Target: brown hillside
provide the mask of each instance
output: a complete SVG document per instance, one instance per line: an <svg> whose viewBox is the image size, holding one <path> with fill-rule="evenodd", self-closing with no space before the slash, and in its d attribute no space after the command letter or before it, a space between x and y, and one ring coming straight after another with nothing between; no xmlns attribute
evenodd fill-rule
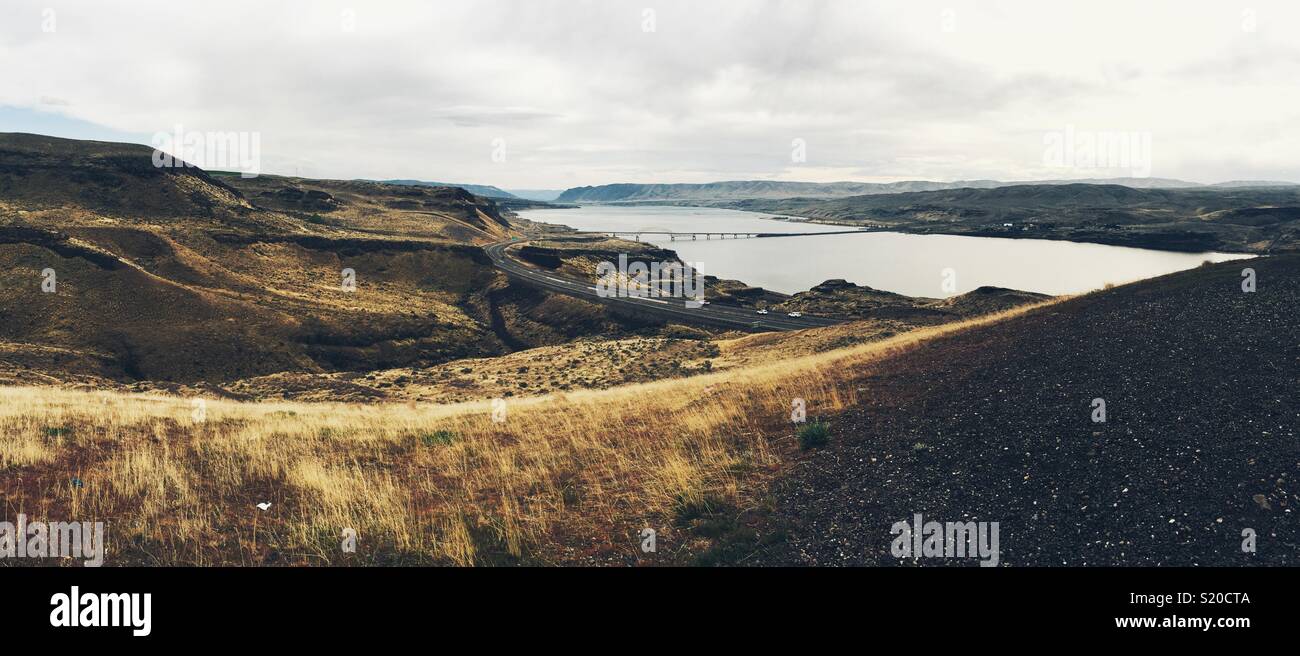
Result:
<svg viewBox="0 0 1300 656"><path fill-rule="evenodd" d="M23 134L0 134L0 264L10 277L0 291L0 380L23 382L82 382L96 386L142 382L215 383L287 372L320 373L434 365L454 359L498 355L523 347L557 343L580 335L635 330L638 324L606 319L600 307L514 287L494 269L478 245L512 233L508 220L495 205L457 188L420 188L364 182L317 181L271 176L249 179L188 168L155 168L149 146L78 141ZM560 330L547 329L553 314L580 319ZM355 271L355 292L343 289L343 270ZM57 285L43 292L44 271L53 270Z"/></svg>

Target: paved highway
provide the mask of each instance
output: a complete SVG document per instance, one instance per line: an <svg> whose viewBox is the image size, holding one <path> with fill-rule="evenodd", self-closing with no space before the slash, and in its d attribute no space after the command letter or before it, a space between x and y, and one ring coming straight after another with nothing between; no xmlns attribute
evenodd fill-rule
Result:
<svg viewBox="0 0 1300 656"><path fill-rule="evenodd" d="M656 316L673 321L761 331L789 331L833 325L843 322L834 319L806 316L796 319L776 312L766 315L757 315L756 310L711 304L698 308L686 308L685 299L673 298L599 297L594 283L560 276L528 266L508 256L506 250L507 246L526 242L518 241L502 241L483 247L495 266L512 278L546 290Z"/></svg>

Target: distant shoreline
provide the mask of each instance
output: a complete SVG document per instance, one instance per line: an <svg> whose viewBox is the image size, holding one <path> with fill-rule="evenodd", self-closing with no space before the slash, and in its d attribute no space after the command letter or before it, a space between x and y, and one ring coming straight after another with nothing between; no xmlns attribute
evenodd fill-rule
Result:
<svg viewBox="0 0 1300 656"><path fill-rule="evenodd" d="M1194 237L1205 233L1149 232L1119 231L1070 227L1059 227L1032 229L998 229L985 226L943 226L883 225L801 216L791 213L774 213L685 201L664 200L660 201L634 201L599 203L586 203L520 208L532 210L571 209L590 206L633 207L696 207L706 209L727 209L761 215L768 219L798 224L804 223L860 229L861 232L890 232L918 235L942 235L1015 239L1033 239L1113 246L1179 253L1202 254L1262 255L1290 251L1284 250L1277 251L1269 250L1257 251L1243 250L1217 240L1211 243ZM579 230L560 224L553 224L578 232Z"/></svg>

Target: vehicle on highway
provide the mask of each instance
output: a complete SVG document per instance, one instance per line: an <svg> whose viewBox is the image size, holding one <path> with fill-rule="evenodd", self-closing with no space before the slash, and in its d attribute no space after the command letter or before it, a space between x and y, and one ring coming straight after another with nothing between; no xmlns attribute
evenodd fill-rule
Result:
<svg viewBox="0 0 1300 656"><path fill-rule="evenodd" d="M756 314L765 315L769 314L769 311L766 309L759 309Z"/></svg>
<svg viewBox="0 0 1300 656"><path fill-rule="evenodd" d="M791 312L787 315L792 318L798 318L802 317L802 313L800 312L794 311L796 312Z"/></svg>

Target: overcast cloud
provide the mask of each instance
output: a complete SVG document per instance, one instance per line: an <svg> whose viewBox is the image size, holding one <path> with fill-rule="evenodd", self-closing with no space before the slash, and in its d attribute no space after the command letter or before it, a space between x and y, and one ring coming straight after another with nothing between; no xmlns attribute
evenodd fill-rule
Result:
<svg viewBox="0 0 1300 656"><path fill-rule="evenodd" d="M1044 134L1065 130L1151 133L1152 175L1202 181L1300 178L1300 3L1254 1L1083 2L724 0L559 0L395 2L343 0L214 2L5 0L0 18L0 105L67 116L119 133L144 134L174 130L259 132L264 172L340 178L413 178L525 188L556 188L616 182L698 182L743 179L874 181L1102 177L1125 171L1061 169L1044 163ZM791 161L794 140L806 142L806 162Z"/></svg>

